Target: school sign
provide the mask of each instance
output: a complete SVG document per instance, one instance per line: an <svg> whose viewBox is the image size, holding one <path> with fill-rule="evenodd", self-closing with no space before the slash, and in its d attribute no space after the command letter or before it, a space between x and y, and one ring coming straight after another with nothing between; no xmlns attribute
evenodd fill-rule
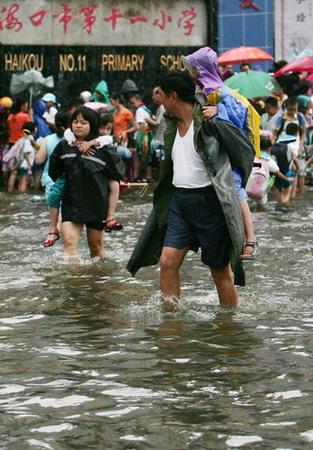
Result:
<svg viewBox="0 0 313 450"><path fill-rule="evenodd" d="M151 89L154 76L164 68L173 69L182 69L182 56L204 45L216 46L217 36L217 0L91 0L1 0L0 19L0 39L1 43L0 58L1 72L0 95L7 95L12 73L21 73L27 70L39 70L46 76L53 75L55 80L55 89L60 96L68 98L84 90L92 90L102 78L109 83L110 91L119 90L125 78L132 78L141 89Z"/></svg>

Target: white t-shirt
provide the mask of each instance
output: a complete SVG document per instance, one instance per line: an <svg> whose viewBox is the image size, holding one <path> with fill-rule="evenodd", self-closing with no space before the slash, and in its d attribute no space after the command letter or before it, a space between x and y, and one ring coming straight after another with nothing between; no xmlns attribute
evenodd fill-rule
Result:
<svg viewBox="0 0 313 450"><path fill-rule="evenodd" d="M56 123L55 122L55 117L58 111L53 105L50 109L43 114L43 117L50 122Z"/></svg>
<svg viewBox="0 0 313 450"><path fill-rule="evenodd" d="M135 121L137 125L138 126L139 126L143 123L146 123L146 118L150 118L150 115L148 111L143 107L138 107L135 114ZM137 130L134 135L136 138L138 134L140 132Z"/></svg>
<svg viewBox="0 0 313 450"><path fill-rule="evenodd" d="M163 105L162 104L157 108L156 117L156 121L159 125L161 121L165 112L165 109Z"/></svg>
<svg viewBox="0 0 313 450"><path fill-rule="evenodd" d="M138 107L135 114L135 121L137 125L139 125L146 122L145 120L146 118L150 118L150 114L149 113L145 108L141 107Z"/></svg>
<svg viewBox="0 0 313 450"><path fill-rule="evenodd" d="M268 113L264 113L261 117L260 124L260 128L263 130L267 130L272 132L273 133L277 119L281 114L281 113L279 110L277 113L270 117Z"/></svg>
<svg viewBox="0 0 313 450"><path fill-rule="evenodd" d="M287 148L287 157L288 161L290 161L289 169L291 169L293 165L293 160L292 155L293 155L297 156L298 154L299 144L300 140L298 137L297 140L293 142L288 143Z"/></svg>
<svg viewBox="0 0 313 450"><path fill-rule="evenodd" d="M173 184L175 187L190 188L201 188L212 184L201 157L195 149L194 144L194 123L193 120L185 136L181 137L177 128L176 135L172 150L173 171L174 173L173 180Z"/></svg>
<svg viewBox="0 0 313 450"><path fill-rule="evenodd" d="M156 115L156 121L158 125L155 131L155 142L160 145L164 145L164 134L167 127L167 125L164 117L165 109L163 105L162 104L158 107Z"/></svg>
<svg viewBox="0 0 313 450"><path fill-rule="evenodd" d="M26 138L24 138L25 140L23 146L23 154L29 154L30 160L31 165L33 165L35 154L34 149L32 146L30 141ZM25 157L24 158L20 166L20 168L28 169L28 165L26 160Z"/></svg>
<svg viewBox="0 0 313 450"><path fill-rule="evenodd" d="M267 159L269 170L270 173L274 173L274 174L279 171L279 168L277 164L272 157L268 160Z"/></svg>

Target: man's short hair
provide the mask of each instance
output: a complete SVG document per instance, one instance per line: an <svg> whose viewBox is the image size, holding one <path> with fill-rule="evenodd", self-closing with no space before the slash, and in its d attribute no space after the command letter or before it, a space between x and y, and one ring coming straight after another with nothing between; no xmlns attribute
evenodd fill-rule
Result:
<svg viewBox="0 0 313 450"><path fill-rule="evenodd" d="M295 123L289 123L286 128L286 134L294 136L295 135L299 132L299 126Z"/></svg>
<svg viewBox="0 0 313 450"><path fill-rule="evenodd" d="M138 94L133 94L135 95L131 95L129 99L129 100L132 99L136 100L137 101L141 101L141 96Z"/></svg>
<svg viewBox="0 0 313 450"><path fill-rule="evenodd" d="M268 97L265 101L265 105L267 105L273 107L278 107L278 102L277 98L273 97Z"/></svg>
<svg viewBox="0 0 313 450"><path fill-rule="evenodd" d="M297 97L296 97L292 96L294 97L289 97L286 99L285 106L288 107L286 106L291 106L298 105Z"/></svg>
<svg viewBox="0 0 313 450"><path fill-rule="evenodd" d="M298 95L304 95L306 94L308 90L312 88L312 83L310 81L306 80L301 80L298 85Z"/></svg>
<svg viewBox="0 0 313 450"><path fill-rule="evenodd" d="M84 101L79 97L74 97L69 100L69 101L66 108L68 111L75 107L76 108L83 105L84 103Z"/></svg>
<svg viewBox="0 0 313 450"><path fill-rule="evenodd" d="M192 104L194 103L194 98L196 85L192 77L187 71L171 70L172 71L163 72L156 81L156 85L157 85L163 90L165 94L172 92L176 92L179 99L184 102Z"/></svg>
<svg viewBox="0 0 313 450"><path fill-rule="evenodd" d="M240 65L240 69L241 71L243 67L248 66L250 70L251 68L251 64L247 63L241 63Z"/></svg>

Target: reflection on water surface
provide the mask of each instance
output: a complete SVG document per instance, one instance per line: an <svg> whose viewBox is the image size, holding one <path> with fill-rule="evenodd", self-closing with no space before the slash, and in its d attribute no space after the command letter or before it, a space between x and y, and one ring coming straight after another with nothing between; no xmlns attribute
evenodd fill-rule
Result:
<svg viewBox="0 0 313 450"><path fill-rule="evenodd" d="M313 194L312 190L287 208L277 208L276 202L270 202L267 213L254 213L254 222L262 253L254 263L246 263L248 285L240 290L240 305L237 311L221 310L208 272L195 254L189 254L182 268L182 309L174 314L165 314L159 306L158 266L142 269L135 279L124 269L131 250L149 212L151 193L142 200L130 192L123 196L118 208L118 217L125 225L123 230L106 236L107 261L90 261L84 235L80 245L81 260L72 264L62 255L62 240L46 250L42 245L47 230L48 216L44 201L34 202L32 195L12 196L0 191L1 219L0 223L1 267L0 291L1 301L0 325L1 377L0 395L1 419L1 448L63 449L67 448L166 449L208 448L217 449L245 447L252 448L311 448L313 444L312 405L312 336L313 324L312 301L312 206Z"/></svg>

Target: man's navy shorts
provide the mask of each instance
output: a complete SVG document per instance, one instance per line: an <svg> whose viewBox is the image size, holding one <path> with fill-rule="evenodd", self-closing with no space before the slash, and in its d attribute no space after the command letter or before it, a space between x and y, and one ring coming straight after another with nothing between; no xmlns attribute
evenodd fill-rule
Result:
<svg viewBox="0 0 313 450"><path fill-rule="evenodd" d="M220 269L226 266L229 262L230 237L223 212L214 188L210 187L197 189L189 189L177 188L174 193L170 202L167 220L167 230L163 246L179 249L187 247L196 252L201 248L202 252L201 259L204 264L216 269Z"/></svg>

